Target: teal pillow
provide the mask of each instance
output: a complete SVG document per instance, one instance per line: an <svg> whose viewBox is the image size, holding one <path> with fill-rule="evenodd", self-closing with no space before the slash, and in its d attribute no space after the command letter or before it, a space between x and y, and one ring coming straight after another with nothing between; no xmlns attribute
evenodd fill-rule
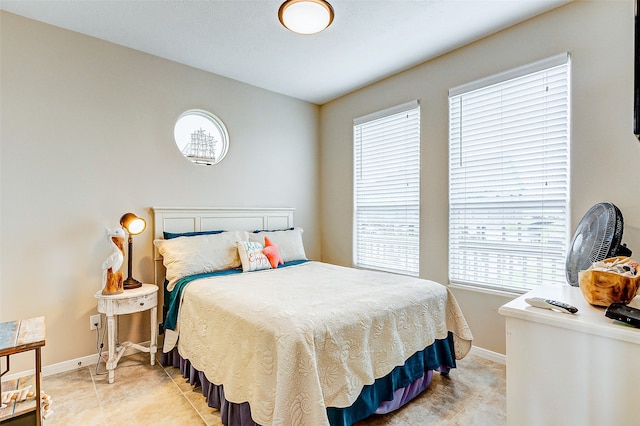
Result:
<svg viewBox="0 0 640 426"><path fill-rule="evenodd" d="M213 231L197 231L178 233L164 232L164 239L172 239L174 238L186 236L187 237L203 235L218 234L226 231L222 230L215 230Z"/></svg>

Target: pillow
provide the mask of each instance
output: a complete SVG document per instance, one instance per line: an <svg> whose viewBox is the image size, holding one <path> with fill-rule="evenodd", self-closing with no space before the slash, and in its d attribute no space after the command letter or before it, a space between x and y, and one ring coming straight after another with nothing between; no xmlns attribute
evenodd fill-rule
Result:
<svg viewBox="0 0 640 426"><path fill-rule="evenodd" d="M176 233L168 232L163 232L164 236L164 239L171 239L183 236L194 236L214 234L218 234L226 231L222 230L214 230L212 231L196 231Z"/></svg>
<svg viewBox="0 0 640 426"><path fill-rule="evenodd" d="M284 231L288 230L292 230L295 228L285 228L287 229L282 229L268 230L264 229L260 230L254 230L253 233L268 232Z"/></svg>
<svg viewBox="0 0 640 426"><path fill-rule="evenodd" d="M279 251L283 261L288 262L298 260L307 260L302 239L303 228L293 228L292 230L272 231L263 231L250 234L250 241L253 241L262 243L265 237L267 237L274 243L278 245Z"/></svg>
<svg viewBox="0 0 640 426"><path fill-rule="evenodd" d="M187 276L203 273L235 268L239 267L241 263L236 246L236 242L248 239L249 233L242 231L233 231L215 234L201 235L188 237L184 236L166 240L154 240L155 244L163 258L163 263L166 269L166 277L168 281L167 290L171 291L178 280Z"/></svg>
<svg viewBox="0 0 640 426"><path fill-rule="evenodd" d="M278 248L278 245L273 243L267 236L265 236L263 253L266 255L269 261L272 268L277 268L279 264L284 264Z"/></svg>
<svg viewBox="0 0 640 426"><path fill-rule="evenodd" d="M250 241L237 241L237 250L242 264L243 272L247 272L267 269L271 269L271 265L269 260L263 252L264 247L261 243Z"/></svg>

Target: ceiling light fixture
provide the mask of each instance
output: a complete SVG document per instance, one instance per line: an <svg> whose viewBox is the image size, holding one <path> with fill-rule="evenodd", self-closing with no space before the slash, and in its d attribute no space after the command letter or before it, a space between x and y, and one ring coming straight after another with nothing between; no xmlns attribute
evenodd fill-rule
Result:
<svg viewBox="0 0 640 426"><path fill-rule="evenodd" d="M320 32L327 28L332 23L334 16L334 12L332 7L326 0L287 0L279 8L278 15L280 22L288 29L294 32L302 34L312 34Z"/></svg>

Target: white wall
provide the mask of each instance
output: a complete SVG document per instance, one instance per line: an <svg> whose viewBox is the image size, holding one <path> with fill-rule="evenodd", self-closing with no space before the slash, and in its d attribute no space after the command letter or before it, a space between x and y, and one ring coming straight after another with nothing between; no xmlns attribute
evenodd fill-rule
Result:
<svg viewBox="0 0 640 426"><path fill-rule="evenodd" d="M1 180L0 215L0 322L45 315L47 331L42 364L47 365L95 354L95 333L88 329L88 316L97 312L93 295L101 286L101 263L110 254L104 227L117 225L122 214L131 211L148 220L148 231L134 238L134 277L149 282L153 280L151 216L150 206L295 207L295 223L305 228L305 248L310 258L320 258L318 219L318 137L319 108L314 105L82 35L0 11L1 106L0 141ZM207 109L222 119L228 128L231 144L226 158L215 167L196 166L182 157L173 140L173 126L180 113L191 108ZM125 317L121 323L121 341L130 338L148 340L148 317L146 313ZM12 372L32 368L32 355L11 362Z"/></svg>
<svg viewBox="0 0 640 426"><path fill-rule="evenodd" d="M352 188L352 122L353 118L414 99L421 101L421 163L421 277L447 283L448 177L448 90L452 87L563 52L570 52L572 60L571 214L573 230L590 205L603 201L611 201L621 209L625 220L625 241L640 254L640 144L632 134L633 88L633 4L631 0L618 1L576 1L509 29L336 100L321 107L321 186L322 252L324 261L350 265L352 249ZM472 328L476 346L505 354L504 322L496 310L513 297L455 289L455 294Z"/></svg>

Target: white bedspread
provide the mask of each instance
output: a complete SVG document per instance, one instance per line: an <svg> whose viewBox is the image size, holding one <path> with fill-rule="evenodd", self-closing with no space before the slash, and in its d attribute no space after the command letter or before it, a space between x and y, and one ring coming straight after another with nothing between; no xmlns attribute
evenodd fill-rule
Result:
<svg viewBox="0 0 640 426"><path fill-rule="evenodd" d="M471 347L472 335L455 299L446 287L434 282L405 276L346 268L314 261L292 267L196 280L185 289L179 315L180 336L178 352L215 384L223 384L226 400L238 403L249 401L254 421L262 425L327 425L326 407L346 407L352 404L364 386L385 375L412 355L433 343L435 339L445 339L449 330L454 333L456 358L463 358Z"/></svg>

